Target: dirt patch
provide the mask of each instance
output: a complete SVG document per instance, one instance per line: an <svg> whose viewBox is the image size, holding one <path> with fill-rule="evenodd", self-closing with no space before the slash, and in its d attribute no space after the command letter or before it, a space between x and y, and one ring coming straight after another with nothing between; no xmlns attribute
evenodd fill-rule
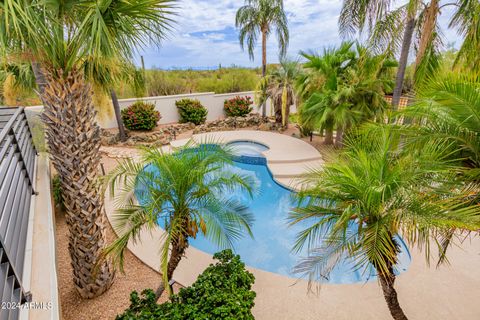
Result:
<svg viewBox="0 0 480 320"><path fill-rule="evenodd" d="M144 264L129 251L126 252L125 259L125 274L118 272L116 273L115 282L109 290L101 296L94 299L87 300L80 297L75 288L72 279L72 268L70 262L70 257L68 251L68 230L63 212L56 212L56 241L58 280L62 319L67 320L98 320L115 319L115 317L129 307L129 296L131 291L136 290L140 292L146 288L155 288L161 282L160 274ZM110 226L108 226L107 235L108 241L112 241L115 237ZM166 296L162 296L158 302L162 302L166 300ZM179 287L175 285L173 290L178 291Z"/></svg>

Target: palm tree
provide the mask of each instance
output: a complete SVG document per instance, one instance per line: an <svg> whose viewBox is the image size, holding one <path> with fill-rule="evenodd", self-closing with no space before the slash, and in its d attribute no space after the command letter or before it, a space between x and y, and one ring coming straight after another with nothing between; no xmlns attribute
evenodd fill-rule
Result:
<svg viewBox="0 0 480 320"><path fill-rule="evenodd" d="M105 245L105 225L104 200L97 181L100 158L100 129L96 122L92 99L91 86L84 80L99 70L105 60L116 58L131 59L135 49L149 42L160 43L169 27L171 20L173 0L100 1L94 0L77 1L71 0L7 0L0 3L0 50L5 57L14 56L22 59L31 64L35 75L39 94L44 106L43 118L49 150L53 165L59 176L66 206L66 219L69 229L69 249L73 270L73 279L76 288L82 298L93 298L105 292L113 282L114 274L110 260L99 260Z"/></svg>
<svg viewBox="0 0 480 320"><path fill-rule="evenodd" d="M18 93L27 93L31 94L32 90L35 86L35 79L30 64L22 63L13 59L9 59L5 59L3 64L0 68L0 91L1 95L0 100L3 99L5 104L10 105L15 105L12 100L17 98ZM10 97L14 95L14 99Z"/></svg>
<svg viewBox="0 0 480 320"><path fill-rule="evenodd" d="M301 53L307 60L304 66L309 72L299 81L299 89L303 94L304 103L300 107L300 114L302 122L310 127L326 129L325 144L333 144L333 130L336 129L335 146L342 147L344 132L349 130L355 125L368 120L381 119L387 105L384 96L385 91L392 86L388 76L387 70L395 66L395 63L384 55L373 55L365 48L357 44L353 50L353 43L345 42L337 49L325 49L323 55Z"/></svg>
<svg viewBox="0 0 480 320"><path fill-rule="evenodd" d="M236 27L240 29L239 38L242 49L247 47L250 59L254 60L254 51L259 33L262 38L262 77L266 76L267 61L266 52L267 39L273 28L277 35L280 53L280 57L284 57L287 50L289 39L289 35L287 18L283 6L283 0L245 0L245 5L239 8L236 15ZM266 107L263 103L262 110L262 115L266 117Z"/></svg>
<svg viewBox="0 0 480 320"><path fill-rule="evenodd" d="M373 36L373 41L385 40L388 50L395 50L399 42L401 42L400 57L393 94L392 103L394 109L398 108L399 101L402 93L403 85L412 39L417 21L417 13L421 4L421 0L409 0L408 3L391 12L389 10L393 1L373 0L346 0L343 4L339 20L340 33L345 36L350 35L358 31L362 31L367 25ZM400 36L402 41L399 41Z"/></svg>
<svg viewBox="0 0 480 320"><path fill-rule="evenodd" d="M464 65L466 68L476 72L480 72L480 58L478 54L480 50L480 32L478 32L480 25L480 2L471 0L458 0L456 3L456 9L448 27L456 28L458 33L464 40L457 55L456 65Z"/></svg>
<svg viewBox="0 0 480 320"><path fill-rule="evenodd" d="M290 112L290 108L297 100L295 92L295 84L301 72L300 66L297 61L281 60L280 66L269 74L259 83L259 87L257 91L259 104L264 104L267 99L271 99L274 105L275 119L277 123L281 123L283 127L287 127Z"/></svg>
<svg viewBox="0 0 480 320"><path fill-rule="evenodd" d="M88 76L87 81L90 82L103 93L110 95L116 119L120 141L124 142L127 138L122 118L117 94L114 88L117 85L122 81L130 84L136 97L141 97L145 95L145 80L144 73L134 66L133 63L114 58L114 59L105 59L102 64L96 66L97 69L92 72L88 72L89 65L86 65L85 75Z"/></svg>
<svg viewBox="0 0 480 320"><path fill-rule="evenodd" d="M309 254L294 268L297 273L308 277L310 285L328 276L330 271L340 262L347 258L353 263L352 269L368 272L375 271L392 317L397 320L408 319L400 306L394 285L396 277L396 266L400 249L398 235L402 235L409 245L423 248L429 260L430 245L438 245L440 262L445 261L445 253L452 241L443 241L461 230L477 230L480 226L480 209L471 195L478 190L455 180L456 175L450 171L452 164L448 162L449 152L444 152L444 144L431 144L422 149L399 148L404 138L393 126L375 126L355 139L349 139L345 150L335 161L325 164L321 170L311 172L306 178L307 187L300 192L298 205L290 215L291 224L309 225L303 231L299 232L293 250L298 251L307 245Z"/></svg>
<svg viewBox="0 0 480 320"><path fill-rule="evenodd" d="M306 71L304 75L299 78L297 86L303 102L299 109L299 113L302 124L310 128L325 130L324 144L333 144L333 131L335 127L335 122L332 112L333 94L338 90L338 80L346 69L347 65L354 57L354 53L351 49L354 44L351 42L345 42L338 48L326 48L321 56L315 53L300 52L307 61L303 66Z"/></svg>
<svg viewBox="0 0 480 320"><path fill-rule="evenodd" d="M480 176L480 74L475 74L451 72L443 75L437 75L429 80L422 87L417 90L416 100L414 104L405 110L401 114L413 120L409 124L402 127L404 133L413 143L417 143L422 146L433 142L449 144L454 156L461 159L464 167L466 176L478 181Z"/></svg>
<svg viewBox="0 0 480 320"><path fill-rule="evenodd" d="M449 27L456 29L463 40L458 60L472 67L480 67L476 54L480 48L480 36L478 32L480 9L479 1L463 0L455 0L442 4L437 0L431 0L427 2L419 0L409 0L406 4L390 11L393 1L375 0L345 0L339 20L340 32L346 37L358 31L362 32L366 27L370 35L370 42L375 48L396 54L400 48L400 56L392 102L393 108L396 109L400 100L410 49L414 40L416 49L415 75L417 81L421 81L435 69L438 65L439 48L442 43L441 33L437 18L445 7L454 6L454 12Z"/></svg>
<svg viewBox="0 0 480 320"><path fill-rule="evenodd" d="M138 162L129 159L120 164L109 176L112 196L120 185L121 193L117 195L119 206L115 219L117 229L120 233L119 238L107 249L106 253L112 255L117 263L122 267L123 255L129 241L139 241L140 230L150 230L161 227L165 230L161 245L161 269L163 281L156 293L160 296L166 285L171 293L168 283L189 245L189 238L194 238L200 233L222 248L233 246L234 242L245 234L252 235L250 228L254 218L242 204L234 199L231 195L234 190L242 189L248 191L251 196L254 182L250 177L224 169L231 163L232 156L230 151L222 147L212 147L211 142L193 148L191 144L177 150L173 153L165 153L157 149L144 149L142 161Z"/></svg>

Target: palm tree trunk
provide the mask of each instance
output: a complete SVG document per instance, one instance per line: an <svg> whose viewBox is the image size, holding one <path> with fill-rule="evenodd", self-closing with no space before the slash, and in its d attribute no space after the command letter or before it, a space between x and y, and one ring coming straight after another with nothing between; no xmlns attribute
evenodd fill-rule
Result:
<svg viewBox="0 0 480 320"><path fill-rule="evenodd" d="M275 122L281 124L282 122L282 101L281 96L276 95L278 96L272 98L271 100L272 100L274 110Z"/></svg>
<svg viewBox="0 0 480 320"><path fill-rule="evenodd" d="M432 0L425 11L425 16L421 34L415 64L415 68L418 68L425 54L427 49L431 42L434 32L436 25L437 19L439 12L439 0Z"/></svg>
<svg viewBox="0 0 480 320"><path fill-rule="evenodd" d="M44 72L41 67L40 63L33 61L31 64L32 70L34 74L39 92L41 96L44 92L45 88L47 85L47 81Z"/></svg>
<svg viewBox="0 0 480 320"><path fill-rule="evenodd" d="M126 140L126 136L125 129L122 118L119 104L117 96L115 90L112 88L110 91L112 102L114 109L115 114L118 128L119 132L120 141L125 142Z"/></svg>
<svg viewBox="0 0 480 320"><path fill-rule="evenodd" d="M333 129L331 128L325 128L325 131L324 144L328 145L332 145L333 143Z"/></svg>
<svg viewBox="0 0 480 320"><path fill-rule="evenodd" d="M287 130L289 126L289 122L290 110L291 105L287 105L285 112L285 124L284 126Z"/></svg>
<svg viewBox="0 0 480 320"><path fill-rule="evenodd" d="M389 275L385 275L379 272L379 278L385 299L388 307L393 319L398 320L408 320L402 309L399 304L398 300L397 293L394 287L395 277L393 270Z"/></svg>
<svg viewBox="0 0 480 320"><path fill-rule="evenodd" d="M45 74L47 81L42 98L44 105L43 119L52 162L59 175L66 209L66 220L69 230L69 252L73 269L73 280L76 288L82 298L93 298L100 295L110 288L114 278L114 272L110 260L102 259L102 253L105 246L106 237L104 203L104 199L98 183L98 170L100 162L100 129L95 120L96 114L92 103L90 86L84 82L83 75L79 72L74 70L65 78L60 70Z"/></svg>
<svg viewBox="0 0 480 320"><path fill-rule="evenodd" d="M335 142L335 147L339 148L343 147L343 140L344 130L343 126L338 126L336 131Z"/></svg>
<svg viewBox="0 0 480 320"><path fill-rule="evenodd" d="M405 73L408 61L408 57L415 25L415 17L412 13L408 18L405 29L402 45L401 52L398 69L396 76L396 80L392 100L392 108L397 111L400 100L402 92Z"/></svg>
<svg viewBox="0 0 480 320"><path fill-rule="evenodd" d="M168 262L167 269L167 277L169 281L172 280L174 272L178 266L185 252L188 247L188 243L187 240L184 240L182 245L182 242L176 242L172 243L172 249L170 253L170 258ZM156 291L156 295L157 299L161 296L167 285L162 281L162 282Z"/></svg>
<svg viewBox="0 0 480 320"><path fill-rule="evenodd" d="M266 56L266 31L264 27L262 30L262 78L265 78L266 74L267 63ZM262 116L265 117L266 117L266 102L263 102L262 107Z"/></svg>

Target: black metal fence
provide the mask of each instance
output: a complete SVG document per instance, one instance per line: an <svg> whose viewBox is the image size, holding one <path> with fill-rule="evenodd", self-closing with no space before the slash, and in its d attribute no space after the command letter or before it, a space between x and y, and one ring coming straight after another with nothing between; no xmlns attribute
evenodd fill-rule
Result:
<svg viewBox="0 0 480 320"><path fill-rule="evenodd" d="M0 299L4 304L0 310L0 319L17 319L19 310L16 306L29 300L29 295L24 289L22 284L26 242L27 232L31 199L34 192L34 174L36 153L27 119L23 108L0 108L0 246Z"/></svg>

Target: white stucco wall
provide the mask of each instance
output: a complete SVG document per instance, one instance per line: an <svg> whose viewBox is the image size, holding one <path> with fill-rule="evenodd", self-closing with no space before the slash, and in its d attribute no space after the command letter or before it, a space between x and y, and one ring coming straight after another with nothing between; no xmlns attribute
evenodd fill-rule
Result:
<svg viewBox="0 0 480 320"><path fill-rule="evenodd" d="M250 96L253 102L254 100L254 91L246 91L248 92L243 92L220 94L216 94L212 92L175 95L138 98L124 99L119 100L120 107L122 110L138 100L149 102L154 104L156 108L161 114L160 124L174 123L179 121L179 117L177 109L175 105L176 101L184 98L197 99L207 108L208 112L207 121L210 121L222 118L225 116L223 111L224 101L232 98L236 96ZM100 111L97 121L102 128L116 128L117 126L115 117L112 106L112 110L106 110ZM28 107L28 110L35 112L40 112L42 110L42 106L37 106L35 107ZM267 103L267 115L272 115L272 105L269 100ZM252 112L262 112L254 103ZM290 112L294 113L296 109L293 105Z"/></svg>
<svg viewBox="0 0 480 320"><path fill-rule="evenodd" d="M160 124L179 122L179 117L175 102L178 100L186 98L193 99L197 99L208 109L207 121L215 120L224 117L223 105L225 100L230 99L236 96L250 96L254 101L254 92L245 92L221 94L216 94L212 92L205 93L198 93L175 95L139 98L123 99L119 100L121 110L124 108L139 100L148 102L154 104L161 115ZM117 126L113 113L112 116L104 115L97 120L102 128L116 128ZM257 112L259 111L255 105L252 112ZM267 108L267 115L271 111Z"/></svg>

